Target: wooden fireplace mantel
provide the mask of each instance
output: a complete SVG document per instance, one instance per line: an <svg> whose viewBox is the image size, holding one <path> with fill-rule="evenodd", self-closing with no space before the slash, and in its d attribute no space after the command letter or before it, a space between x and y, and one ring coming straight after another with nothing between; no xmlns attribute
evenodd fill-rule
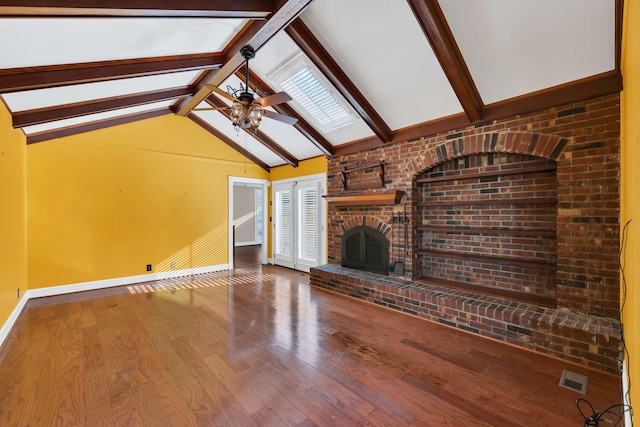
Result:
<svg viewBox="0 0 640 427"><path fill-rule="evenodd" d="M401 190L394 190L392 191L341 195L331 196L327 195L323 196L330 205L337 206L357 206L392 205L399 204L405 192Z"/></svg>

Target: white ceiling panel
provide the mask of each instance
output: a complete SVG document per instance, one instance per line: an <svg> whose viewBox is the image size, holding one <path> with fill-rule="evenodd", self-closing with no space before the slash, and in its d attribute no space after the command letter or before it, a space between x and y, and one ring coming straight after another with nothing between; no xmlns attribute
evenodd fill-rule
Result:
<svg viewBox="0 0 640 427"><path fill-rule="evenodd" d="M440 0L441 7L484 103L489 104L615 69L615 0Z"/></svg>
<svg viewBox="0 0 640 427"><path fill-rule="evenodd" d="M201 53L221 51L247 21L235 19L187 18L132 18L54 19L24 19L0 19L0 40L11 41L0 43L0 68L10 68L45 65L75 63Z"/></svg>
<svg viewBox="0 0 640 427"><path fill-rule="evenodd" d="M174 16L177 9L198 15L195 4L163 2L162 17L90 17L91 12L81 7L67 9L52 2L32 10L33 16L2 15L0 24L0 97L10 110L13 126L55 121L23 128L27 134L44 133L30 140L44 143L57 135L45 131L92 122L91 128L104 128L118 123L107 119L171 106L176 100L133 106L142 99L131 95L188 87L196 93L180 104L180 114L186 113L208 95L207 89L193 86L196 81L222 82L220 89L239 88L244 79L233 76L237 56L227 55L218 73L191 71L122 79L139 59L193 54L236 53L241 40L257 49L256 57L250 61L250 68L272 92L289 91L296 99L286 104L324 146L321 151L295 127L264 117L259 130L299 161L326 153L355 152L445 131L468 124L500 119L582 99L587 94L594 97L617 93L623 86L616 58L623 10L615 9L621 0L440 0L433 2L406 0L314 0L308 4L291 0L267 18L267 23L249 20ZM235 131L229 120L217 111L193 112L271 167L288 163L247 133ZM458 52L450 47L457 45L482 100L468 87L466 77L456 79L456 64L447 65L446 74L441 65ZM104 81L96 82L93 69L75 68L69 64L122 60L123 67L105 68ZM122 109L70 119L61 118L92 111L91 102L116 99L109 104ZM430 36L439 48L433 51L421 23L443 20L455 39L450 41L448 32L437 28ZM364 120L346 99L358 99L361 94L376 112ZM288 21L296 35L292 39L282 27ZM314 64L309 58L324 61L326 51L333 61ZM253 24L260 28L258 33L242 30ZM300 48L294 40L301 36L312 40L300 40ZM58 13L79 13L76 17L63 16ZM69 86L72 81L94 82ZM349 81L335 83L345 74ZM323 76L322 69L330 70L331 76ZM457 94L446 76L451 75ZM304 24L312 34L306 37ZM464 112L459 99L466 101Z"/></svg>
<svg viewBox="0 0 640 427"><path fill-rule="evenodd" d="M54 122L29 126L22 128L27 135L35 133L57 129L76 125L89 123L112 118L164 108L170 107L175 101L170 100L161 102L126 108L110 111L61 120Z"/></svg>
<svg viewBox="0 0 640 427"><path fill-rule="evenodd" d="M2 96L11 110L15 112L40 108L119 96L191 85L199 75L201 71L188 71L167 74L121 79L99 82L56 87L3 94Z"/></svg>
<svg viewBox="0 0 640 427"><path fill-rule="evenodd" d="M246 132L242 131L236 132L228 119L219 112L215 111L199 111L191 113L196 115L204 120L240 146L253 154L271 167L286 164L282 159ZM197 108L206 108L209 104L202 103Z"/></svg>
<svg viewBox="0 0 640 427"><path fill-rule="evenodd" d="M301 52L299 48L285 32L280 32L273 37L267 44L261 48L254 59L250 61L250 67L264 79L279 68L286 62Z"/></svg>
<svg viewBox="0 0 640 427"><path fill-rule="evenodd" d="M315 157L322 155L323 153L293 126L268 118L262 118L259 130L263 132L296 158L301 159Z"/></svg>
<svg viewBox="0 0 640 427"><path fill-rule="evenodd" d="M364 2L358 1L323 0L312 2L303 14L304 21L367 99L393 130L461 112L462 108L412 12L405 0L372 0Z"/></svg>

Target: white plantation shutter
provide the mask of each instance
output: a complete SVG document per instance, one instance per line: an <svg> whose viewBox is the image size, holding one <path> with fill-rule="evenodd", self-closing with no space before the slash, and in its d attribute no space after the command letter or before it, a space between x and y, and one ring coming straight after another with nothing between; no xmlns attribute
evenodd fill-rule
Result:
<svg viewBox="0 0 640 427"><path fill-rule="evenodd" d="M314 75L308 68L304 68L289 79L282 83L283 90L297 101L322 125L327 129L330 130L352 121L352 117L348 112L333 95Z"/></svg>
<svg viewBox="0 0 640 427"><path fill-rule="evenodd" d="M318 228L319 208L319 192L317 187L312 188L304 188L299 190L299 242L298 246L299 250L298 257L310 261L317 261L318 256L319 232Z"/></svg>
<svg viewBox="0 0 640 427"><path fill-rule="evenodd" d="M307 272L312 268L321 264L326 255L325 208L325 202L322 196L327 180L324 176L310 176L303 179L290 179L274 182L272 195L273 213L272 235L274 264Z"/></svg>
<svg viewBox="0 0 640 427"><path fill-rule="evenodd" d="M276 240L276 250L279 255L291 256L292 228L291 190L276 191L276 213L277 211L276 221L278 221L277 231L275 236Z"/></svg>
<svg viewBox="0 0 640 427"><path fill-rule="evenodd" d="M301 53L292 58L277 70L268 75L269 79L277 82L286 93L292 97L294 102L298 104L310 117L314 121L326 131L331 131L356 121L358 116L350 105L339 92L335 90L327 79L305 55Z"/></svg>

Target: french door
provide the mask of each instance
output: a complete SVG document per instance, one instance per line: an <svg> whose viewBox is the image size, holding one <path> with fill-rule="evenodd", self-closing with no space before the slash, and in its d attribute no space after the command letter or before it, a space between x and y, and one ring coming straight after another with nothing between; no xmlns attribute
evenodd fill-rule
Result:
<svg viewBox="0 0 640 427"><path fill-rule="evenodd" d="M306 177L301 179L277 181L273 183L273 231L274 264L308 272L310 268L324 263L326 251L325 225L326 219L324 201L322 197L326 183L326 178L324 174L320 176Z"/></svg>

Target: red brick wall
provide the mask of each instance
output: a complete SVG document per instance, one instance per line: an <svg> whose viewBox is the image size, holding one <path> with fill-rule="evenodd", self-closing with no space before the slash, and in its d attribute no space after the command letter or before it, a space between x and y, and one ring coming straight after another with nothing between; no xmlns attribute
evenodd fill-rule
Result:
<svg viewBox="0 0 640 427"><path fill-rule="evenodd" d="M311 269L310 283L314 286L323 288L389 308L475 333L619 375L621 368L622 353L620 324L617 319L572 313L565 310L546 307L481 295L471 298L462 292L443 287L424 284L331 265L324 265Z"/></svg>
<svg viewBox="0 0 640 427"><path fill-rule="evenodd" d="M416 273L421 276L483 286L489 291L503 289L524 294L533 294L555 299L556 275L556 253L557 185L555 161L525 155L505 153L482 153L453 159L431 168L418 176L429 181L417 185L418 201L416 208L417 244L419 248L429 250L428 254L418 258ZM505 260L526 260L525 264L517 265L501 262ZM464 259L452 259L446 256L451 253L465 255Z"/></svg>
<svg viewBox="0 0 640 427"><path fill-rule="evenodd" d="M617 265L619 242L619 192L620 178L619 147L620 123L618 94L556 107L529 114L469 127L354 154L330 158L328 169L328 194L332 195L400 189L407 192L399 206L338 208L330 205L328 209L329 228L328 255L330 264L340 264L340 236L344 233L343 224L355 217L373 217L392 228L394 237L389 261L402 260L404 238L401 226L392 224L392 213L401 213L406 205L411 219L410 228L423 221L415 208L420 201L420 194L413 184L416 176L429 169L454 159L484 153L516 153L557 161L557 237L556 261L557 267L555 291L558 307L577 312L615 317L619 306L619 285ZM346 167L354 167L372 161L384 161L385 185L380 187L378 167L354 172L357 189L342 187L340 172ZM422 272L414 264L414 254L420 243L411 231L407 237L409 248L406 266L413 276Z"/></svg>

